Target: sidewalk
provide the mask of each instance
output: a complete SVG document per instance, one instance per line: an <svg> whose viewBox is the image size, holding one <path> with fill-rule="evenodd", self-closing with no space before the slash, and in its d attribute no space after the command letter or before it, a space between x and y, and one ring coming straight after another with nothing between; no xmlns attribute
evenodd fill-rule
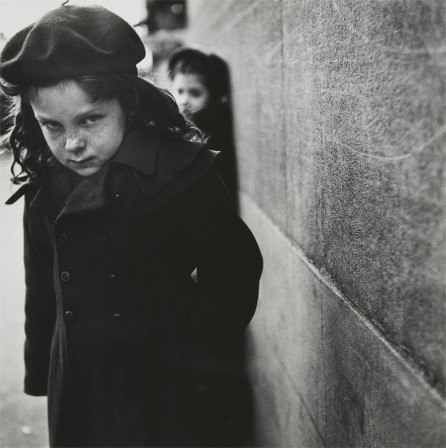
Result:
<svg viewBox="0 0 446 448"><path fill-rule="evenodd" d="M23 392L23 385L24 367L23 363L24 323L24 282L23 263L22 222L23 200L11 206L3 205L11 193L10 186L10 158L2 153L0 157L0 448L42 448L48 446L46 415L46 397L27 397Z"/></svg>

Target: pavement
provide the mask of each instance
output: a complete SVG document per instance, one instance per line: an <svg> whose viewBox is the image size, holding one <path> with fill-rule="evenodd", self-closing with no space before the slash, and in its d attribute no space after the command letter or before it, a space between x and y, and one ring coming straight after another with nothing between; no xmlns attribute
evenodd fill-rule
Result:
<svg viewBox="0 0 446 448"><path fill-rule="evenodd" d="M5 201L11 194L10 181L11 175L10 171L11 159L10 155L2 153L0 157L0 448L41 448L48 447L46 397L27 397L23 392L24 365L23 361L24 327L24 289L22 217L23 207L23 199L10 206L3 205Z"/></svg>

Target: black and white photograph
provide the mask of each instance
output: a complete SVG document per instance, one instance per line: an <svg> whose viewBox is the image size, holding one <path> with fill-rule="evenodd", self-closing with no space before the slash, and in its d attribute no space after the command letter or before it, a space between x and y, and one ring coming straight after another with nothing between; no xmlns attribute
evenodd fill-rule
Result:
<svg viewBox="0 0 446 448"><path fill-rule="evenodd" d="M446 2L442 0L0 0L0 448L252 447L305 448L446 448Z"/></svg>

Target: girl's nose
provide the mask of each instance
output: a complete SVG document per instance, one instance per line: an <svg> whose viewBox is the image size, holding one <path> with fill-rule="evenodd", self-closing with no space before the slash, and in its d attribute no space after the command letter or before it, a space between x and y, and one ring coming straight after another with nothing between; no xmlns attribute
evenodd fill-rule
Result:
<svg viewBox="0 0 446 448"><path fill-rule="evenodd" d="M68 151L78 151L85 148L85 141L81 138L78 136L68 136L66 139L65 145L65 149Z"/></svg>

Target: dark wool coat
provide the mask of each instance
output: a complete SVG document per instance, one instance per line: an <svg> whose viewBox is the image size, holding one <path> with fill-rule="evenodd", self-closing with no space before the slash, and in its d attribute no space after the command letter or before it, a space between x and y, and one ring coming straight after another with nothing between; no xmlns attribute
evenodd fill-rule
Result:
<svg viewBox="0 0 446 448"><path fill-rule="evenodd" d="M128 134L113 160L94 175L86 178L73 188L73 176L63 167L53 168L43 186L25 185L9 202L25 194L24 228L25 232L26 301L25 392L31 395L48 395L50 442L52 446L227 446L238 443L231 429L239 411L230 400L240 389L235 352L239 337L252 317L256 307L262 259L254 237L234 211L227 191L212 167L216 153L201 145L158 134L153 130L139 130ZM190 277L197 268L197 281Z"/></svg>

